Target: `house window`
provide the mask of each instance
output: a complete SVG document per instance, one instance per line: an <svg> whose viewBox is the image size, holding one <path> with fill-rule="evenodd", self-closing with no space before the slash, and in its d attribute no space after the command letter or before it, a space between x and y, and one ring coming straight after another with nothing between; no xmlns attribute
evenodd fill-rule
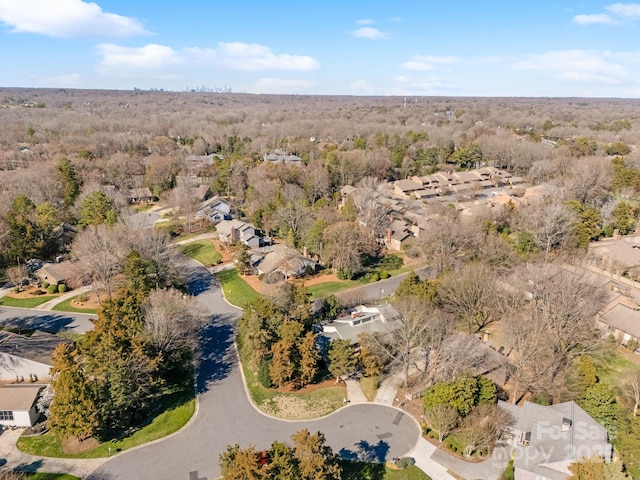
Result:
<svg viewBox="0 0 640 480"><path fill-rule="evenodd" d="M0 421L13 421L14 419L13 411L0 411Z"/></svg>

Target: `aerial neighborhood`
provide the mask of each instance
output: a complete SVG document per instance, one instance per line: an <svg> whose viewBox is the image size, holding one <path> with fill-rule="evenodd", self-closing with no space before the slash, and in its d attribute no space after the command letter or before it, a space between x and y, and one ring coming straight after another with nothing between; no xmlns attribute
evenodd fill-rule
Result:
<svg viewBox="0 0 640 480"><path fill-rule="evenodd" d="M0 91L0 475L57 474L86 479L428 479L539 480L640 478L640 195L639 102L591 98L580 104L546 98L465 98L327 97L191 92L10 89Z"/></svg>

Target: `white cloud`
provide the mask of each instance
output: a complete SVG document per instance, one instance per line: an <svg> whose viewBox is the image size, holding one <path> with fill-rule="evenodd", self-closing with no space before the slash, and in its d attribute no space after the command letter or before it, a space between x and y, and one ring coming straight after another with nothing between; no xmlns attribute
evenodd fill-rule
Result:
<svg viewBox="0 0 640 480"><path fill-rule="evenodd" d="M372 40L382 39L388 37L387 33L375 28L369 27L363 27L352 32L352 35L359 38L364 38Z"/></svg>
<svg viewBox="0 0 640 480"><path fill-rule="evenodd" d="M610 16L606 14L582 14L574 16L573 21L576 23L584 25L595 24L609 24L613 25L619 23L615 19Z"/></svg>
<svg viewBox="0 0 640 480"><path fill-rule="evenodd" d="M177 76L171 73L171 69L183 63L183 59L178 52L167 46L151 44L136 48L124 47L112 44L100 44L97 48L102 57L97 69L102 75L132 77L153 73L162 78L173 78Z"/></svg>
<svg viewBox="0 0 640 480"><path fill-rule="evenodd" d="M630 20L640 19L640 4L638 3L625 4L621 3L616 3L604 7L608 13L590 14L582 14L574 16L573 21L576 23L585 25L594 24L600 24L621 25Z"/></svg>
<svg viewBox="0 0 640 480"><path fill-rule="evenodd" d="M357 80L349 85L349 89L356 94L363 95L371 95L375 93L374 87L369 84L366 80Z"/></svg>
<svg viewBox="0 0 640 480"><path fill-rule="evenodd" d="M356 21L356 24L363 25L370 25L376 23L371 19L360 19Z"/></svg>
<svg viewBox="0 0 640 480"><path fill-rule="evenodd" d="M543 54L531 55L525 60L512 65L515 69L544 71L555 73L560 79L575 83L594 83L602 85L617 85L627 82L632 79L622 61L615 62L615 54L581 50L568 50L564 51L551 51Z"/></svg>
<svg viewBox="0 0 640 480"><path fill-rule="evenodd" d="M437 56L429 55L427 56L413 55L410 60L402 64L403 68L410 71L430 71L443 69L444 66L455 64L460 62L459 58L451 56Z"/></svg>
<svg viewBox="0 0 640 480"><path fill-rule="evenodd" d="M640 18L640 4L637 3L633 4L627 4L617 3L605 7L605 9L612 13L621 17L631 18L632 19L636 18Z"/></svg>
<svg viewBox="0 0 640 480"><path fill-rule="evenodd" d="M317 84L312 81L303 80L267 78L262 78L252 84L248 89L249 93L280 94L293 94L306 92Z"/></svg>
<svg viewBox="0 0 640 480"><path fill-rule="evenodd" d="M246 71L278 70L297 71L305 71L316 70L321 67L317 60L309 56L285 54L274 54L269 47L257 44L250 44L239 42L219 42L216 49L190 48L184 49L188 56L196 62L215 65L233 70Z"/></svg>
<svg viewBox="0 0 640 480"><path fill-rule="evenodd" d="M17 33L32 33L62 38L107 36L108 37L121 37L144 34L148 33L140 23L135 19L103 11L101 7L95 3L88 3L81 0L0 0L0 21L9 26Z"/></svg>

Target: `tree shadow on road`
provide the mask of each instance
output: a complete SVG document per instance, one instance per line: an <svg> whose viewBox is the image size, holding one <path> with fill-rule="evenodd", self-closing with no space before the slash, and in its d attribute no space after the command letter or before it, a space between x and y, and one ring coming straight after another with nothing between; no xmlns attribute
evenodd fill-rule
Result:
<svg viewBox="0 0 640 480"><path fill-rule="evenodd" d="M56 333L63 332L70 329L70 325L74 323L75 319L64 314L49 313L51 314L33 315L17 316L0 319L0 327L5 326L13 327L18 330L33 330L37 329L43 331L51 333Z"/></svg>
<svg viewBox="0 0 640 480"><path fill-rule="evenodd" d="M236 352L234 346L234 339L235 333L232 325L230 321L231 317L223 315L217 315L212 322L201 331L200 359L198 365L197 388L198 393L203 393L207 391L212 383L217 382L227 377L232 367L237 361Z"/></svg>
<svg viewBox="0 0 640 480"><path fill-rule="evenodd" d="M359 461L373 463L384 463L387 459L387 455L390 448L388 443L380 439L376 444L371 444L365 440L363 440L355 444L355 450L351 450L343 447L338 453L341 458L352 461Z"/></svg>

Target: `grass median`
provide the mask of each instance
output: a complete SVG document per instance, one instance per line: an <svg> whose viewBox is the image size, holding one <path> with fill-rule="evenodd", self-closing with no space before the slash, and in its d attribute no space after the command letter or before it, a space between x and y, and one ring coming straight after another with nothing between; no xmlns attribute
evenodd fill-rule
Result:
<svg viewBox="0 0 640 480"><path fill-rule="evenodd" d="M209 239L205 239L203 240L198 240L181 245L179 248L181 252L206 266L210 266L218 264L222 262L222 256L215 248L213 242Z"/></svg>
<svg viewBox="0 0 640 480"><path fill-rule="evenodd" d="M52 310L56 311L60 311L77 313L96 314L99 309L95 308L84 308L74 307L71 303L76 300L78 296L87 294L80 294L76 296L68 299L52 307Z"/></svg>
<svg viewBox="0 0 640 480"><path fill-rule="evenodd" d="M262 296L262 295L255 291L248 283L238 276L237 271L235 269L217 273L216 277L219 281L225 297L228 302L240 308L244 308L246 304Z"/></svg>
<svg viewBox="0 0 640 480"><path fill-rule="evenodd" d="M30 297L18 298L12 297L8 295L0 298L0 305L10 307L34 308L58 297L54 295L45 295Z"/></svg>
<svg viewBox="0 0 640 480"><path fill-rule="evenodd" d="M21 437L18 442L18 447L22 452L33 455L60 458L92 458L107 457L113 454L165 437L179 430L191 419L195 411L195 400L191 393L191 398L183 403L167 410L154 417L149 424L139 429L131 435L120 440L111 440L100 444L93 450L77 454L68 454L63 451L62 442L60 438L52 433L48 433L40 436L26 437Z"/></svg>

